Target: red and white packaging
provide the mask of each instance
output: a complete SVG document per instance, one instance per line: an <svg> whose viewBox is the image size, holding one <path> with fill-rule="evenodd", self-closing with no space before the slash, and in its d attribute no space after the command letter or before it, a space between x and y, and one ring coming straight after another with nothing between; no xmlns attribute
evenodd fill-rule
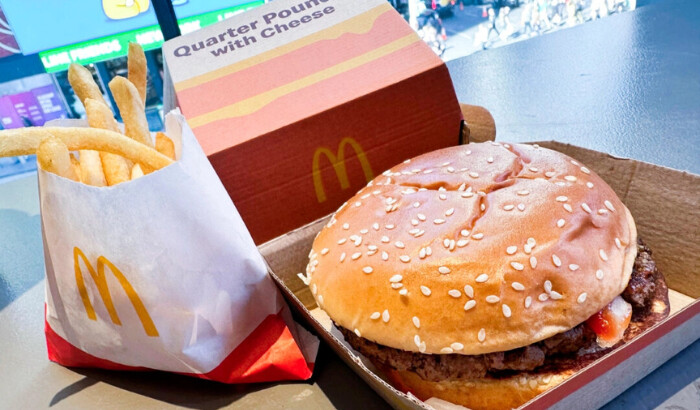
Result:
<svg viewBox="0 0 700 410"><path fill-rule="evenodd" d="M46 271L46 291L45 330L49 359L65 366L92 367L120 370L160 370L228 383L245 383L309 379L320 341L293 321L288 307L270 277L265 264L230 198L181 114L175 111L166 117L166 133L174 141L178 160L171 165L135 180L110 187L95 187L81 184L39 169L39 185Z"/></svg>

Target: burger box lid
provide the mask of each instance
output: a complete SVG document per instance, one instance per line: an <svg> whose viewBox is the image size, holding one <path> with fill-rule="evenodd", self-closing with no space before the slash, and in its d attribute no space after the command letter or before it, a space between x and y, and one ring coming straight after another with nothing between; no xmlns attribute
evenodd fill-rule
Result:
<svg viewBox="0 0 700 410"><path fill-rule="evenodd" d="M580 161L596 172L612 187L634 216L639 234L653 251L654 259L667 280L671 307L670 315L629 343L606 355L580 371L563 383L530 401L521 407L529 409L553 407L562 409L597 408L611 400L700 337L700 257L700 245L697 228L700 217L700 176L631 159L618 158L604 153L547 140L538 144L564 153ZM304 272L313 240L328 220L328 216L258 246L268 263L271 275L299 316L323 338L350 367L393 407L398 408L461 408L443 401L431 399L424 403L411 395L400 392L387 383L379 371L365 358L349 346L324 312L318 308L309 290L297 276L297 272Z"/></svg>
<svg viewBox="0 0 700 410"><path fill-rule="evenodd" d="M381 171L406 158L458 143L461 114L447 68L386 0L277 0L207 27L168 41L162 46L167 67L165 105L178 104L250 231L256 243L261 243L314 220L335 210L349 194L358 190Z"/></svg>

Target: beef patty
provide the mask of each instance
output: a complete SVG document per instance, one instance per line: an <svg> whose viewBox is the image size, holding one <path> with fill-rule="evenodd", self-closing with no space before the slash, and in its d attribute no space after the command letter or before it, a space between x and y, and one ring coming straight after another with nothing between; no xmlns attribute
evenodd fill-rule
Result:
<svg viewBox="0 0 700 410"><path fill-rule="evenodd" d="M350 345L373 362L381 366L388 366L400 371L407 370L417 373L423 379L433 381L467 378L500 377L508 376L515 371L544 372L552 368L561 369L582 367L618 346L626 342L669 314L668 291L665 281L651 257L651 250L639 239L637 247L638 251L629 283L622 296L633 308L632 319L623 339L618 345L607 349L601 348L596 342L596 336L592 329L584 322L569 330L528 346L504 352L496 352L479 355L441 354L424 354L396 349L378 344L357 336L353 332L338 326Z"/></svg>

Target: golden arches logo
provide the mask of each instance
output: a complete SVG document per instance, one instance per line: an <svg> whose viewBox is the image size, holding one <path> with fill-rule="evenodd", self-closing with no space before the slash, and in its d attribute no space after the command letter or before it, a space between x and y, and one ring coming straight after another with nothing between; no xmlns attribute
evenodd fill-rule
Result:
<svg viewBox="0 0 700 410"><path fill-rule="evenodd" d="M97 270L95 270L81 249L74 246L73 254L75 274L77 286L87 314L88 318L92 320L97 320L96 314L87 292L82 271L80 265L80 258L82 260L92 278L95 285L113 323L121 326L121 322L113 303L106 279L105 272L105 266L107 266L118 281L129 299L137 314L147 335L154 337L159 337L158 332L146 308L137 293L120 270L111 262L103 256L99 256L97 260Z"/></svg>
<svg viewBox="0 0 700 410"><path fill-rule="evenodd" d="M367 182L371 181L374 177L370 164L364 151L358 142L354 139L350 137L345 137L339 143L336 155L328 147L319 147L314 153L312 164L312 174L314 186L318 202L321 203L327 200L321 176L320 163L321 156L324 155L328 158L332 165L339 182L342 190L349 188L349 182L345 160L345 150L348 145L355 151L365 176Z"/></svg>

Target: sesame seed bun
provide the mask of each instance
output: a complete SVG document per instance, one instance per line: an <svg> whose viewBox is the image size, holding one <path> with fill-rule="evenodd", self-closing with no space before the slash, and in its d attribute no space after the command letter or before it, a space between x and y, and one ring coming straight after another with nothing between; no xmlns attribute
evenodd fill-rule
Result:
<svg viewBox="0 0 700 410"><path fill-rule="evenodd" d="M446 148L417 157L383 173L341 207L314 242L306 275L316 302L338 325L376 343L402 350L432 354L481 354L524 347L570 329L589 318L623 292L629 280L636 253L636 227L629 212L609 186L593 172L564 154L535 146L512 144L485 143Z"/></svg>

